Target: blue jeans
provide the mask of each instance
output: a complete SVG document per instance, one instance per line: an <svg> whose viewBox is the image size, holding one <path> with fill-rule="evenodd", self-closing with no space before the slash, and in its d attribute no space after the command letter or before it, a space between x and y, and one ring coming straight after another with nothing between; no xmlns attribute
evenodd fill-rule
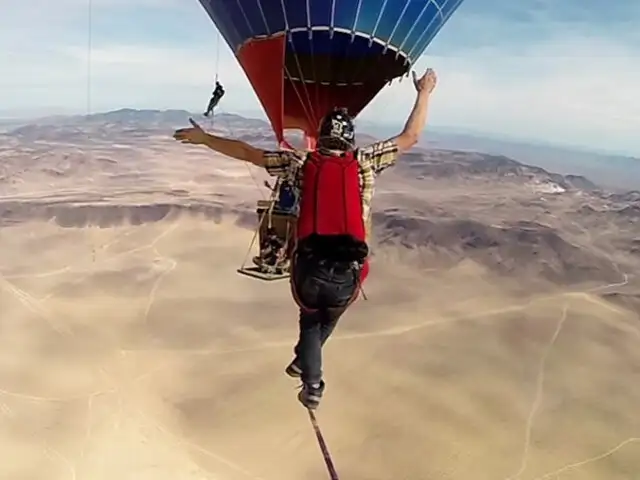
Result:
<svg viewBox="0 0 640 480"><path fill-rule="evenodd" d="M302 371L301 380L307 384L316 384L322 381L322 348L334 330L340 318L346 310L350 301L357 292L359 277L359 269L349 264L328 261L302 257L296 258L292 274L293 285L302 304L312 310L300 309L299 318L299 338L294 350L296 357L294 361Z"/></svg>

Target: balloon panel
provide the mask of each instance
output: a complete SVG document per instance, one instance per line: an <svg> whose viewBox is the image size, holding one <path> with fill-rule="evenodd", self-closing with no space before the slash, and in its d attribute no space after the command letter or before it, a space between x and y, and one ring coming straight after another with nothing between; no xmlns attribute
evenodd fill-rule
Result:
<svg viewBox="0 0 640 480"><path fill-rule="evenodd" d="M407 73L410 66L423 52L463 0L199 0L227 43L234 51L251 82L271 122L278 139L282 140L283 128L300 128L312 137L321 117L334 106L347 107L352 115L357 115L389 81Z"/></svg>
<svg viewBox="0 0 640 480"><path fill-rule="evenodd" d="M413 63L420 55L451 14L456 10L463 0L276 0L199 0L231 48L236 52L242 44L253 38L270 36L280 32L287 32L303 29L331 28L374 37L380 41L404 52L412 52L410 58Z"/></svg>

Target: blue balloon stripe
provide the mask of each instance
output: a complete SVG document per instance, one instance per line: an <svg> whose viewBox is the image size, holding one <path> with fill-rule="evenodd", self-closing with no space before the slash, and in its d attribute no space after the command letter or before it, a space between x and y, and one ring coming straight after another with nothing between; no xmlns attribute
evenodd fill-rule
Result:
<svg viewBox="0 0 640 480"><path fill-rule="evenodd" d="M231 0L223 2L225 8L221 8L219 4L216 0L206 0L209 4L217 16L225 15L236 29L238 34L238 38L232 38L228 39L229 43L233 42L236 48L241 44L245 42L248 38L252 38L254 34L253 26L249 23L240 7L240 2L237 0Z"/></svg>
<svg viewBox="0 0 640 480"><path fill-rule="evenodd" d="M264 16L271 32L277 32L285 30L287 23L286 19L288 12L285 4L285 9L283 10L283 0L260 0L260 2Z"/></svg>
<svg viewBox="0 0 640 480"><path fill-rule="evenodd" d="M312 20L312 25L331 25L333 15L332 14L332 1L318 2L310 1L309 6L310 17ZM304 0L300 0L305 3Z"/></svg>
<svg viewBox="0 0 640 480"><path fill-rule="evenodd" d="M293 33L288 44L293 51L302 54L319 54L328 55L361 57L366 54L372 55L376 55L380 53L384 50L384 45L374 41L370 46L370 40L368 36L360 35L352 36L351 32L346 33L334 31L332 36L328 30L313 32L312 40L310 43L307 30Z"/></svg>
<svg viewBox="0 0 640 480"><path fill-rule="evenodd" d="M367 49L384 50L384 46L388 46L394 51L399 49L413 62L420 56L439 31L446 20L463 0L199 0L227 42L235 51L248 40L284 32L290 33L289 48L307 54L321 53L328 55L344 56L347 47L349 56L360 56L367 54ZM317 33L321 30L334 29L334 36ZM307 30L310 24L313 30L311 42ZM360 34L375 41L359 40ZM350 35L348 43L344 36L347 31ZM305 33L299 33L298 29L304 29Z"/></svg>
<svg viewBox="0 0 640 480"><path fill-rule="evenodd" d="M356 21L356 17L358 13L358 7L360 3L360 0L353 0L350 2L340 3L340 8L335 7L333 22L334 27L352 30L355 28Z"/></svg>
<svg viewBox="0 0 640 480"><path fill-rule="evenodd" d="M390 42L392 33L393 33L404 11L404 7L409 3L411 3L411 0L387 0L380 15L377 26L374 31L375 37L380 39L386 42Z"/></svg>
<svg viewBox="0 0 640 480"><path fill-rule="evenodd" d="M362 0L361 10L356 24L355 29L369 33L372 33L380 17L381 10L384 4L384 0Z"/></svg>
<svg viewBox="0 0 640 480"><path fill-rule="evenodd" d="M433 2L429 2L423 9L420 16L414 21L410 30L400 45L401 49L406 52L412 51L417 42L424 37L425 31L431 23L439 18L439 9Z"/></svg>
<svg viewBox="0 0 640 480"><path fill-rule="evenodd" d="M435 37L448 19L462 2L462 0L444 0L443 4L440 7L440 15L433 17L424 30L424 34L423 37L418 39L408 53L410 57L415 58L419 57L425 51L427 47Z"/></svg>
<svg viewBox="0 0 640 480"><path fill-rule="evenodd" d="M296 28L306 28L308 24L308 17L306 9L306 2L303 0L282 0L285 6L286 12L286 16L288 23L289 29Z"/></svg>
<svg viewBox="0 0 640 480"><path fill-rule="evenodd" d="M399 47L404 44L414 25L418 22L426 7L426 2L422 2L408 1L404 14L398 23L397 23L395 32L393 32L393 37L390 42L394 45Z"/></svg>
<svg viewBox="0 0 640 480"><path fill-rule="evenodd" d="M261 14L261 6L258 0L250 0L238 2L238 7L241 13L240 14L245 21L250 26L250 30L253 36L261 35L263 37L275 32L269 32L268 26L265 23Z"/></svg>

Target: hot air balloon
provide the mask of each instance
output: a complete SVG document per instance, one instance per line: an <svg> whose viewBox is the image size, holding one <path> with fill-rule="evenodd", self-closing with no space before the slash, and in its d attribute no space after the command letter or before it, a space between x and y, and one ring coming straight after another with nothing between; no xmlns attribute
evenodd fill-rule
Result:
<svg viewBox="0 0 640 480"><path fill-rule="evenodd" d="M242 66L268 117L277 139L284 146L284 130L295 129L304 131L309 149L315 145L316 131L322 116L335 106L346 107L354 118L377 94L389 82L408 73L411 66L419 57L463 0L199 0Z"/></svg>

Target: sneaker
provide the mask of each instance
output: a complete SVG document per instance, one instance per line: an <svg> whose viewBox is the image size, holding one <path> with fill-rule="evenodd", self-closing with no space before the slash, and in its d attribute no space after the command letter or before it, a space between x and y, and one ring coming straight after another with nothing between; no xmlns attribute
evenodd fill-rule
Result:
<svg viewBox="0 0 640 480"><path fill-rule="evenodd" d="M300 378L302 371L300 367L297 362L297 359L295 359L286 367L285 372L287 375L293 378Z"/></svg>
<svg viewBox="0 0 640 480"><path fill-rule="evenodd" d="M324 391L325 385L323 380L319 384L303 384L301 390L298 394L298 399L307 409L312 410L316 409L318 407Z"/></svg>

